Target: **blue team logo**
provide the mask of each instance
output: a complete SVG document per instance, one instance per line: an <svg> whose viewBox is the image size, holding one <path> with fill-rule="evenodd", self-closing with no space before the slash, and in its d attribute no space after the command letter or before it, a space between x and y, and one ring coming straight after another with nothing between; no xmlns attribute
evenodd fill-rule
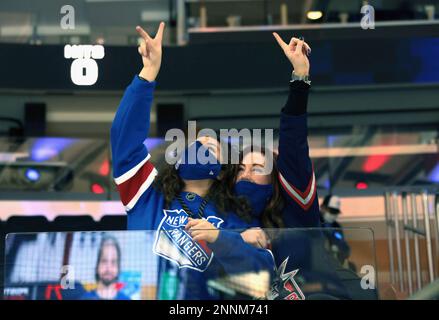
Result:
<svg viewBox="0 0 439 320"><path fill-rule="evenodd" d="M154 253L177 264L181 268L188 268L202 272L206 270L212 261L213 253L204 241L195 242L184 228L188 221L189 215L182 209L177 210L164 210L164 216L158 228L154 246ZM205 219L218 229L224 220L214 216L210 216Z"/></svg>

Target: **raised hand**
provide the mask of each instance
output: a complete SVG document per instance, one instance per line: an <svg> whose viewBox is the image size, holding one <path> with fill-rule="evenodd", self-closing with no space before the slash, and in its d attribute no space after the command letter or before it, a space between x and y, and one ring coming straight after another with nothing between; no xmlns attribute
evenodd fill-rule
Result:
<svg viewBox="0 0 439 320"><path fill-rule="evenodd" d="M281 37L276 33L274 31L273 35L286 56L292 64L294 69L294 73L300 76L304 76L309 75L310 64L307 55L311 50L308 44L304 42L304 41L294 37L290 40L289 44L285 43Z"/></svg>
<svg viewBox="0 0 439 320"><path fill-rule="evenodd" d="M138 53L142 56L143 68L139 75L149 81L154 81L157 76L160 69L162 56L162 42L165 23L161 22L155 37L153 38L142 28L139 26L136 27L136 30L142 38L142 42L138 48Z"/></svg>

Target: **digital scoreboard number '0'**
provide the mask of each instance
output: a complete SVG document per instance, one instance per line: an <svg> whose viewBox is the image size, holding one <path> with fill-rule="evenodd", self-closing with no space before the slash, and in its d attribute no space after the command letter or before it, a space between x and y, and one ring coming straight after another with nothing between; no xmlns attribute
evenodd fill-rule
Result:
<svg viewBox="0 0 439 320"><path fill-rule="evenodd" d="M65 45L64 50L64 57L67 59L73 59L70 70L70 76L72 81L75 85L82 86L90 86L96 83L98 79L98 66L96 60L103 59L105 55L105 51L103 45Z"/></svg>

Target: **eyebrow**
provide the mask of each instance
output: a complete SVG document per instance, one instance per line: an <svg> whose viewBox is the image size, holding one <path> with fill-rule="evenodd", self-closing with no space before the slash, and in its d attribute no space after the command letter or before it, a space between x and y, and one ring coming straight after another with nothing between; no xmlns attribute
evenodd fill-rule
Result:
<svg viewBox="0 0 439 320"><path fill-rule="evenodd" d="M261 164L257 163L253 164L252 163L252 167L258 166L259 167L264 168L265 166ZM239 163L239 168L245 167L245 164L241 163L240 165Z"/></svg>
<svg viewBox="0 0 439 320"><path fill-rule="evenodd" d="M263 168L265 166L263 165L258 163L254 163L256 164L253 164L253 166L258 166Z"/></svg>

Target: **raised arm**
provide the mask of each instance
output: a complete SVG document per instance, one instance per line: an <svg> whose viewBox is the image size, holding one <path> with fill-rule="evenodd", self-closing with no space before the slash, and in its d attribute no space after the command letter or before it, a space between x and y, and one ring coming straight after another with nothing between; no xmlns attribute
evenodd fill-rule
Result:
<svg viewBox="0 0 439 320"><path fill-rule="evenodd" d="M149 160L150 156L144 142L148 136L150 123L150 112L155 84L155 80L160 68L162 55L162 41L164 26L162 21L155 38L150 37L141 27L136 27L137 31L143 39L138 51L142 58L143 66L141 72L133 80L126 90L116 114L111 129L111 141L113 165L113 173L120 195L123 204L127 211L131 210L152 183L157 172Z"/></svg>
<svg viewBox="0 0 439 320"><path fill-rule="evenodd" d="M292 38L289 44L285 43L276 32L274 36L287 57L291 63L294 69L289 87L289 95L281 114L279 141L279 151L277 163L279 168L279 180L289 207L286 214L297 215L288 217L284 215L284 220L294 221L295 226L310 227L319 226L318 201L316 189L316 181L311 160L309 156L307 119L307 109L308 95L310 84L307 80L309 73L310 65L307 55L310 51L309 46L302 40L296 38Z"/></svg>

